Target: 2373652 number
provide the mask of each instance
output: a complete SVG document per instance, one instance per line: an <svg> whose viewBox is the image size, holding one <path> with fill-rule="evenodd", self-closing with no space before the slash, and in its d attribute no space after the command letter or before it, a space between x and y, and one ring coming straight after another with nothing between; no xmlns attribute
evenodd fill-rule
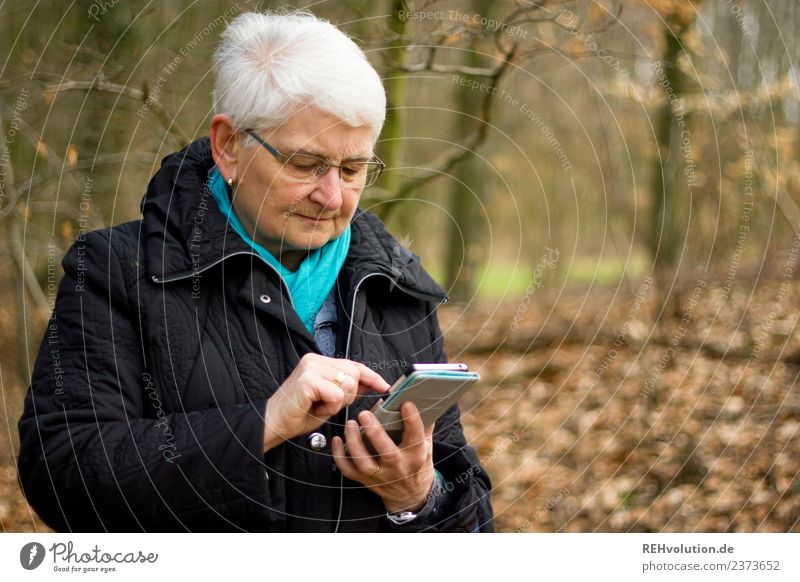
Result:
<svg viewBox="0 0 800 582"><path fill-rule="evenodd" d="M780 570L780 562L776 560L775 561L769 560L756 561L754 560L738 560L733 562L732 560L730 570L733 571L747 571L751 570L756 571L775 571Z"/></svg>

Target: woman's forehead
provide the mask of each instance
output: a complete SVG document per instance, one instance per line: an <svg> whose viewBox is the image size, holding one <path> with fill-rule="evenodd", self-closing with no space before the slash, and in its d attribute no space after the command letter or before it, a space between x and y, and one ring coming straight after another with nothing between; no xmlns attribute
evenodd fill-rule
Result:
<svg viewBox="0 0 800 582"><path fill-rule="evenodd" d="M367 158L372 156L372 145L371 132L367 132L360 140L357 136L337 132L304 136L296 134L284 137L277 133L274 138L276 148L285 153L301 153L310 154L330 159L336 159Z"/></svg>
<svg viewBox="0 0 800 582"><path fill-rule="evenodd" d="M304 108L293 115L282 125L272 132L272 139L279 142L288 153L300 151L328 158L339 158L368 157L372 155L372 144L373 133L371 128L365 125L353 127L340 118L314 108Z"/></svg>

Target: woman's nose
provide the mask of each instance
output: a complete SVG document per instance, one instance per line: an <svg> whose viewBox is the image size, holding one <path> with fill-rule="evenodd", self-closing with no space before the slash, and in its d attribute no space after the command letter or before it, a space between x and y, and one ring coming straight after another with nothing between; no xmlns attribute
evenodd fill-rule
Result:
<svg viewBox="0 0 800 582"><path fill-rule="evenodd" d="M318 180L314 193L312 195L312 200L323 206L328 210L337 210L342 204L342 189L340 176L338 168L332 167Z"/></svg>

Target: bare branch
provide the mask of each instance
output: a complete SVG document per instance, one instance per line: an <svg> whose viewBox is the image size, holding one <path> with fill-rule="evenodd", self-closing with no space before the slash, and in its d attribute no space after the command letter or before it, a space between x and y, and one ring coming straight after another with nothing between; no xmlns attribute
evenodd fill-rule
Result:
<svg viewBox="0 0 800 582"><path fill-rule="evenodd" d="M40 72L0 82L0 89L10 87L26 81L37 80L46 83L43 87L44 92L55 94L72 90L102 92L121 95L148 105L155 113L157 117L166 130L180 141L181 145L188 144L191 140L188 136L157 100L152 99L149 91L136 88L111 82L100 71L94 79L89 81L65 80L61 77L50 73Z"/></svg>
<svg viewBox="0 0 800 582"><path fill-rule="evenodd" d="M386 202L382 214L383 218L387 219L397 206L399 202L410 196L412 192L422 187L441 175L448 173L459 163L474 154L475 150L485 141L491 123L492 109L493 89L497 86L509 67L516 51L518 45L514 44L502 58L502 62L491 77L486 94L482 102L476 130L465 140L465 144L456 150L446 153L433 163L429 173L424 176L410 180L404 183L392 199Z"/></svg>
<svg viewBox="0 0 800 582"><path fill-rule="evenodd" d="M191 140L157 100L152 99L149 91L107 81L101 70L94 80L86 81L69 80L44 86L44 91L55 93L74 90L103 92L125 96L148 105L156 114L168 132L174 135L184 144L188 144Z"/></svg>
<svg viewBox="0 0 800 582"><path fill-rule="evenodd" d="M17 268L22 277L23 284L28 290L38 312L46 314L49 309L47 299L30 264L27 260L24 250L24 242L19 232L19 226L18 221L11 221L8 231L12 250L12 254L17 265Z"/></svg>
<svg viewBox="0 0 800 582"><path fill-rule="evenodd" d="M5 205L0 211L0 220L12 211L21 193L15 188L16 178L13 165L9 156L7 164L5 187L6 192L11 191L11 195L6 197ZM20 118L18 129L19 134L30 143L32 148L37 149L44 143L40 134L33 129L29 124ZM48 155L43 157L52 169L60 174L63 163L59 161L58 156L54 153L48 150ZM0 110L0 127L2 127L2 115ZM2 108L6 108L4 103Z"/></svg>
<svg viewBox="0 0 800 582"><path fill-rule="evenodd" d="M41 134L23 119L20 119L18 131L34 150L38 150L43 145L47 151L47 155L39 156L53 168L62 167L64 164L63 159L53 150L48 147ZM6 104L2 105L9 111L11 110Z"/></svg>
<svg viewBox="0 0 800 582"><path fill-rule="evenodd" d="M620 4L618 7L613 19L596 28L587 30L581 30L574 26L560 22L556 16L546 18L528 19L523 19L512 23L516 25L531 22L550 22L559 27L573 34L579 32L586 35L593 35L605 32L618 23L623 12L623 4Z"/></svg>
<svg viewBox="0 0 800 582"><path fill-rule="evenodd" d="M524 20L516 21L517 16L535 12L543 8L548 3L547 0L543 0L540 2L535 2L519 7L508 15L500 26L494 31L494 40L495 44L500 51L505 53L509 50L504 47L501 40L503 32L513 26L517 26L527 21ZM526 22L535 22L540 19L531 19ZM550 20L546 18L542 20Z"/></svg>
<svg viewBox="0 0 800 582"><path fill-rule="evenodd" d="M0 81L0 89L10 88L25 82L35 80L51 82L57 82L61 77L55 74L43 72L38 72L30 75L19 76L14 78Z"/></svg>
<svg viewBox="0 0 800 582"><path fill-rule="evenodd" d="M401 72L414 73L426 71L447 74L451 74L455 73L467 76L485 77L492 78L498 69L477 67L450 65L444 65L433 63L433 50L430 56L425 62L402 66L390 66L390 72Z"/></svg>
<svg viewBox="0 0 800 582"><path fill-rule="evenodd" d="M76 222L87 219L87 230L93 230L103 228L105 223L101 216L99 220L90 220L77 208L61 200L57 201L45 201L33 202L28 205L28 210L32 213L54 215L61 215Z"/></svg>
<svg viewBox="0 0 800 582"><path fill-rule="evenodd" d="M747 90L720 91L706 86L706 90L680 96L673 106L685 112L701 111L720 116L724 119L733 115L741 115L741 112L768 106L772 101L790 98L796 94L797 88L793 76L788 73L777 78L772 83L762 83L753 89ZM605 95L622 99L633 100L647 108L661 106L667 99L666 93L657 86L645 86L628 79L623 83L596 83L600 90ZM580 58L588 55L588 53L568 55L572 58ZM619 58L626 58L623 54Z"/></svg>
<svg viewBox="0 0 800 582"><path fill-rule="evenodd" d="M38 186L51 178L59 177L68 173L94 168L98 166L128 162L151 164L158 154L152 153L119 153L97 156L89 160L81 161L70 167L59 167L49 172L33 177L13 190L4 207L0 211L0 220L2 220L12 212L17 201L21 195Z"/></svg>

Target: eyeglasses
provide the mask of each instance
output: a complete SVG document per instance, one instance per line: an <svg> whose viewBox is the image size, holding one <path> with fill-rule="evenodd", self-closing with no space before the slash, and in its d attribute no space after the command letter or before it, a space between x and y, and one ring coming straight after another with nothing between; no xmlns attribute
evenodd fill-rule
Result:
<svg viewBox="0 0 800 582"><path fill-rule="evenodd" d="M360 160L346 161L340 165L333 164L323 157L307 153L283 154L270 145L251 128L244 131L253 138L276 158L282 164L286 175L294 180L309 183L315 182L327 174L330 168L338 168L342 187L351 189L368 187L375 183L385 167L385 163L375 156L369 160Z"/></svg>

